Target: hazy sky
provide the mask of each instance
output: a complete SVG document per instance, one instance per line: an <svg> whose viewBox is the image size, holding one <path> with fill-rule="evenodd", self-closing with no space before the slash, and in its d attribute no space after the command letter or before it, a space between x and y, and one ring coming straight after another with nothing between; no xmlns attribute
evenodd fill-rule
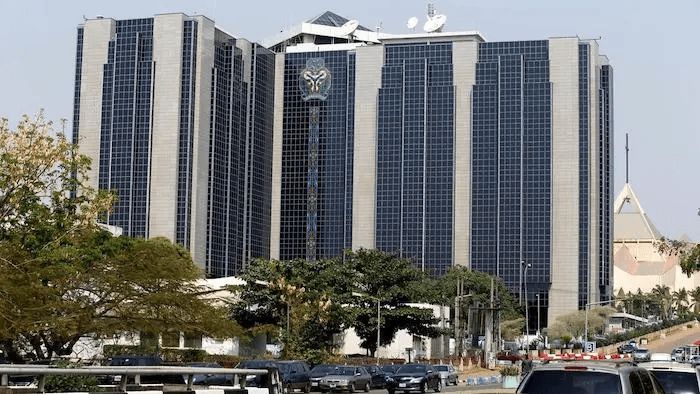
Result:
<svg viewBox="0 0 700 394"><path fill-rule="evenodd" d="M614 68L615 118L615 194L624 184L624 134L629 131L631 143L631 182L644 208L664 235L675 237L686 234L696 241L700 239L700 58L700 0L645 1L635 0L511 0L452 1L436 0L435 8L448 16L446 30L478 30L490 41L541 39L558 36L601 37L600 50L609 57ZM156 13L175 12L206 15L230 33L253 40L260 40L276 33L283 28L329 10L360 22L369 29L381 25L385 32L407 32L405 22L412 15L424 20L427 1L346 0L342 1L181 1L116 0L104 1L20 1L0 0L0 90L0 116L9 118L14 125L23 113L33 113L43 107L50 119L72 118L76 26L86 17L101 15L118 19L151 16Z"/></svg>

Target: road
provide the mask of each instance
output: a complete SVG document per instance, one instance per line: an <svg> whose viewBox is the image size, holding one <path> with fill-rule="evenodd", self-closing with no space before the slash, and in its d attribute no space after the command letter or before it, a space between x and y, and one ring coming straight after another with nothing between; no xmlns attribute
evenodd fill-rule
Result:
<svg viewBox="0 0 700 394"><path fill-rule="evenodd" d="M652 352L670 353L675 347L692 343L700 338L700 327L694 327L684 331L677 332L665 338L649 343L646 347Z"/></svg>
<svg viewBox="0 0 700 394"><path fill-rule="evenodd" d="M446 393L466 391L466 385L463 383L459 383L457 386L453 386L443 387L441 391L443 393L448 392ZM379 389L374 389L369 392L372 394L388 394L387 390ZM432 390L428 392L428 393L432 393ZM490 386L483 386L486 387L492 387Z"/></svg>

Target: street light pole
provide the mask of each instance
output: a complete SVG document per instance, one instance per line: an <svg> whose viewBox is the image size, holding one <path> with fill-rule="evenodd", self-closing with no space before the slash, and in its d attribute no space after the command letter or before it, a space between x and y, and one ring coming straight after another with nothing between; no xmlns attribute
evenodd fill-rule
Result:
<svg viewBox="0 0 700 394"><path fill-rule="evenodd" d="M524 279L524 284L525 306L525 312L526 334L526 342L528 342L527 346L529 351L529 340L527 339L529 334L529 308L527 294L528 293L527 288L527 269L531 267L530 263L525 264L523 260L524 267L524 271L523 275Z"/></svg>
<svg viewBox="0 0 700 394"><path fill-rule="evenodd" d="M539 336L541 332L540 327L540 294L538 293L536 294L537 304L537 335Z"/></svg>

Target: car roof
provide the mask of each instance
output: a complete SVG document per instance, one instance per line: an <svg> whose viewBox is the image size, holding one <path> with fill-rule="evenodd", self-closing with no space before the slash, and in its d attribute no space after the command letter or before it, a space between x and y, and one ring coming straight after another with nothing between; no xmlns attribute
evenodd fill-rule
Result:
<svg viewBox="0 0 700 394"><path fill-rule="evenodd" d="M589 371L610 373L614 374L618 374L621 372L625 372L629 369L630 371L636 369L636 367L633 363L625 362L592 361L575 361L573 362L549 363L537 365L533 371L554 370L565 370L570 369L574 370L578 368L585 369Z"/></svg>
<svg viewBox="0 0 700 394"><path fill-rule="evenodd" d="M695 373L697 368L693 368L690 364L677 362L665 361L650 361L652 362L647 362L642 365L645 369L652 370L666 370L682 372Z"/></svg>

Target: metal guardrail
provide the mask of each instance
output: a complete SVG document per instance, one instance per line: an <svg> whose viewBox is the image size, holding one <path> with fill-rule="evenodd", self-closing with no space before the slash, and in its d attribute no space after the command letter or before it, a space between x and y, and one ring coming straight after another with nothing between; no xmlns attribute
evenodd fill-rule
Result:
<svg viewBox="0 0 700 394"><path fill-rule="evenodd" d="M246 376L251 375L259 376L263 375L268 376L266 384L269 394L281 394L281 382L278 370L274 368L264 369L212 368L202 367L152 366L95 366L76 368L63 368L28 365L0 365L0 387L9 385L9 377L14 375L37 376L38 380L38 391L44 393L45 389L46 377L52 375L112 375L121 377L118 387L119 391L126 393L127 377L133 376L136 384L140 384L140 377L151 375L180 375L187 376L187 390L192 391L194 375L233 375L233 388L246 389Z"/></svg>

